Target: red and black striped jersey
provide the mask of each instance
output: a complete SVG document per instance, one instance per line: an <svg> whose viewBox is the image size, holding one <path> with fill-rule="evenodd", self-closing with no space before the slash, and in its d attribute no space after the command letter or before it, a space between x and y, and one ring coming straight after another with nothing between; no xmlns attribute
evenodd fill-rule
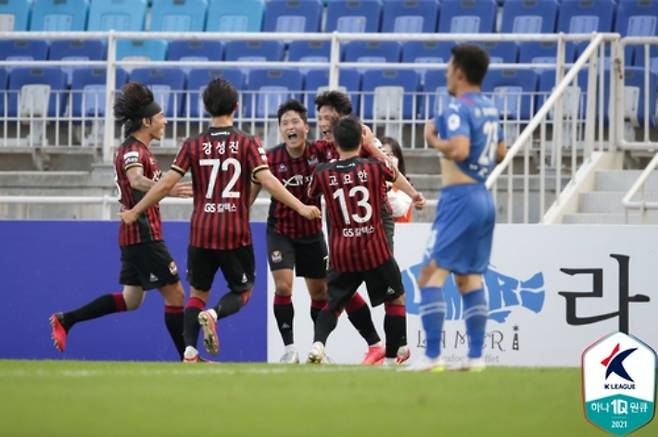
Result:
<svg viewBox="0 0 658 437"><path fill-rule="evenodd" d="M249 224L249 200L252 180L256 173L267 168L267 158L258 138L247 134L231 126L226 127L211 127L207 132L187 140L180 149L171 169L182 175L191 170L193 186L194 208L191 219L190 244L195 247L211 249L226 250L234 249L251 244L252 240Z"/></svg>
<svg viewBox="0 0 658 437"><path fill-rule="evenodd" d="M322 151L316 149L314 144L306 143L302 155L296 158L291 156L284 143L267 150L267 161L271 172L282 184L286 189L303 203L320 207L320 198L309 199L308 194L308 186L314 170L319 161L319 155ZM268 215L268 224L278 233L287 236L292 239L302 238L316 235L322 232L322 223L320 219L314 220L307 220L291 208L273 198L272 197Z"/></svg>
<svg viewBox="0 0 658 437"><path fill-rule="evenodd" d="M398 172L386 162L373 158L353 158L319 165L313 175L309 189L309 196L314 197L323 193L330 218L330 261L333 268L344 272L372 270L382 264L392 257L382 223L381 212L383 195L382 190L387 181L395 181Z"/></svg>
<svg viewBox="0 0 658 437"><path fill-rule="evenodd" d="M321 139L319 139L312 143L312 147L313 147L318 158L319 162L324 163L339 159L339 155L335 143L331 142ZM361 147L359 154L360 157L364 158L368 158L373 156L365 147Z"/></svg>
<svg viewBox="0 0 658 437"><path fill-rule="evenodd" d="M115 181L118 191L119 201L124 209L131 209L144 197L145 192L132 188L126 172L132 168L141 168L145 177L154 181L158 181L162 174L158 164L148 147L130 135L118 149L115 159ZM119 246L127 246L145 242L162 240L162 230L159 206L157 204L142 213L137 221L131 224L121 223L119 233Z"/></svg>

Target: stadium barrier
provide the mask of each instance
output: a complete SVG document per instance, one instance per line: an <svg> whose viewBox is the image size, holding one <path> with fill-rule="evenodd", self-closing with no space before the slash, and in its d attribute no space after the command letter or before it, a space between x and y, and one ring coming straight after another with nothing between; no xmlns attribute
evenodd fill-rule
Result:
<svg viewBox="0 0 658 437"><path fill-rule="evenodd" d="M658 164L658 153L656 153L649 163L625 195L622 201L625 211L625 220L628 224L630 209L639 210L643 221L646 219L646 211L650 209L658 209L658 202L645 200L645 184L652 175ZM641 189L641 200L632 200Z"/></svg>

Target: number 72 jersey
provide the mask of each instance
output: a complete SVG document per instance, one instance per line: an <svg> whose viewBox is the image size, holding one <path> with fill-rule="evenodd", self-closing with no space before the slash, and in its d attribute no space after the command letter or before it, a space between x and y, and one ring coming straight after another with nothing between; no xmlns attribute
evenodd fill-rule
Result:
<svg viewBox="0 0 658 437"><path fill-rule="evenodd" d="M477 181L484 182L496 164L496 153L498 144L504 140L504 133L499 121L499 113L492 101L479 93L467 93L458 98L452 98L443 113L436 117L435 122L441 139L448 139L458 136L464 136L470 140L470 148L468 157L463 161L455 161L460 170Z"/></svg>

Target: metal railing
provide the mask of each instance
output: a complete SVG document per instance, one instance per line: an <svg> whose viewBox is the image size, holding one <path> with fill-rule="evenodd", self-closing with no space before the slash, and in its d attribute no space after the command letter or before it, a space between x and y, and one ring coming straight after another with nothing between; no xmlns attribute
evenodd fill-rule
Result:
<svg viewBox="0 0 658 437"><path fill-rule="evenodd" d="M647 166L642 172L638 178L627 192L623 198L622 201L625 211L625 222L628 223L629 219L629 209L640 210L642 223L645 219L647 210L651 209L652 210L658 209L658 201L645 201L645 186L648 179L653 173L653 172L658 166L658 153L656 153ZM636 195L641 190L641 200L632 200Z"/></svg>

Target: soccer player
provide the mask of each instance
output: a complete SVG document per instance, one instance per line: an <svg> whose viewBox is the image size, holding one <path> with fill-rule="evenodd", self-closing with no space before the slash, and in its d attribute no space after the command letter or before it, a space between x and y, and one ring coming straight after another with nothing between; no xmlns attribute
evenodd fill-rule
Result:
<svg viewBox="0 0 658 437"><path fill-rule="evenodd" d="M160 211L158 204L153 204L136 222L129 224L121 223L119 231L119 242L122 266L119 280L123 287L122 293L106 294L75 310L51 315L50 322L52 330L51 334L55 347L60 351L64 351L69 330L77 323L117 312L136 310L143 302L145 290L157 288L163 297L165 305L164 311L165 324L182 359L184 347L183 336L183 309L184 293L175 264L162 238ZM115 160L116 182L119 192L119 198L122 208L132 208L153 187L161 176L161 171L150 150L151 140L160 140L167 121L160 107L154 100L152 92L140 83L132 82L125 85L114 106L115 118L124 125L127 138L119 148ZM180 197L190 197L192 193L191 183L178 183L169 187L165 194Z"/></svg>
<svg viewBox="0 0 658 437"><path fill-rule="evenodd" d="M210 82L203 92L204 109L212 116L211 126L206 132L185 141L169 171L151 191L133 208L120 214L125 222L132 223L151 205L156 203L191 169L194 191L194 207L192 215L187 265L191 292L184 315L185 362L199 362L197 343L199 331L203 327L205 346L209 353L216 354L220 350L216 326L217 320L238 312L248 302L253 289L255 268L251 234L249 226L249 201L252 181L257 181L277 199L308 220L318 219L321 214L317 206L307 206L285 189L278 179L272 175L267 166L265 153L258 138L247 134L233 127L233 115L239 105L237 91L228 81L217 79ZM204 311L215 274L220 267L228 283L228 291L214 308Z"/></svg>
<svg viewBox="0 0 658 437"><path fill-rule="evenodd" d="M484 50L474 45L458 45L452 49L452 56L446 72L447 87L452 97L446 110L433 121L428 122L425 129L425 140L442 154L441 165L443 180L442 193L418 280L421 291L420 313L428 347L424 356L407 368L414 371L443 370L445 365L440 357L441 338L446 309L442 288L448 275L453 273L463 300L463 311L469 343L468 359L463 368L481 371L485 365L482 354L488 307L483 287L482 276L489 264L495 220L495 208L492 195L483 184L493 167L505 157L505 144L497 110L492 102L481 94L480 87L488 68L489 58Z"/></svg>
<svg viewBox="0 0 658 437"><path fill-rule="evenodd" d="M318 363L324 359L326 340L335 327L338 315L362 283L366 282L371 303L374 307L384 303L385 309L386 358L388 363L395 362L400 346L406 343L406 315L404 303L404 292L399 269L390 249L382 224L381 213L381 203L384 198L382 191L387 181L394 182L398 176L397 170L386 161L370 158L359 158L359 149L362 142L372 145L375 137L370 130L362 125L357 117L346 116L339 119L331 132L338 147L339 160L316 167L309 188L309 197L324 195L330 218L330 258L332 269L328 274L329 303L321 312L317 320L314 341L307 362ZM403 189L409 193L419 207L423 207L424 199L407 182Z"/></svg>
<svg viewBox="0 0 658 437"><path fill-rule="evenodd" d="M267 245L268 259L275 285L274 314L286 350L280 361L284 363L299 363L299 355L294 344L293 325L294 311L292 299L293 268L297 277L304 277L311 300L311 317L314 324L320 311L327 303L326 271L327 267L327 249L323 233L321 220L306 220L289 207L273 198L268 214ZM320 207L320 198L308 199L308 184L317 163L327 161L326 150L321 147L327 143L307 143L308 129L307 110L298 100L289 100L281 105L278 110L279 130L285 142L267 151L267 160L270 170L295 197L306 203ZM385 348L373 324L369 307L360 295L356 293L346 305L347 316L368 344L369 348L362 365L376 365L384 362ZM256 183L252 192L251 204L261 188Z"/></svg>

